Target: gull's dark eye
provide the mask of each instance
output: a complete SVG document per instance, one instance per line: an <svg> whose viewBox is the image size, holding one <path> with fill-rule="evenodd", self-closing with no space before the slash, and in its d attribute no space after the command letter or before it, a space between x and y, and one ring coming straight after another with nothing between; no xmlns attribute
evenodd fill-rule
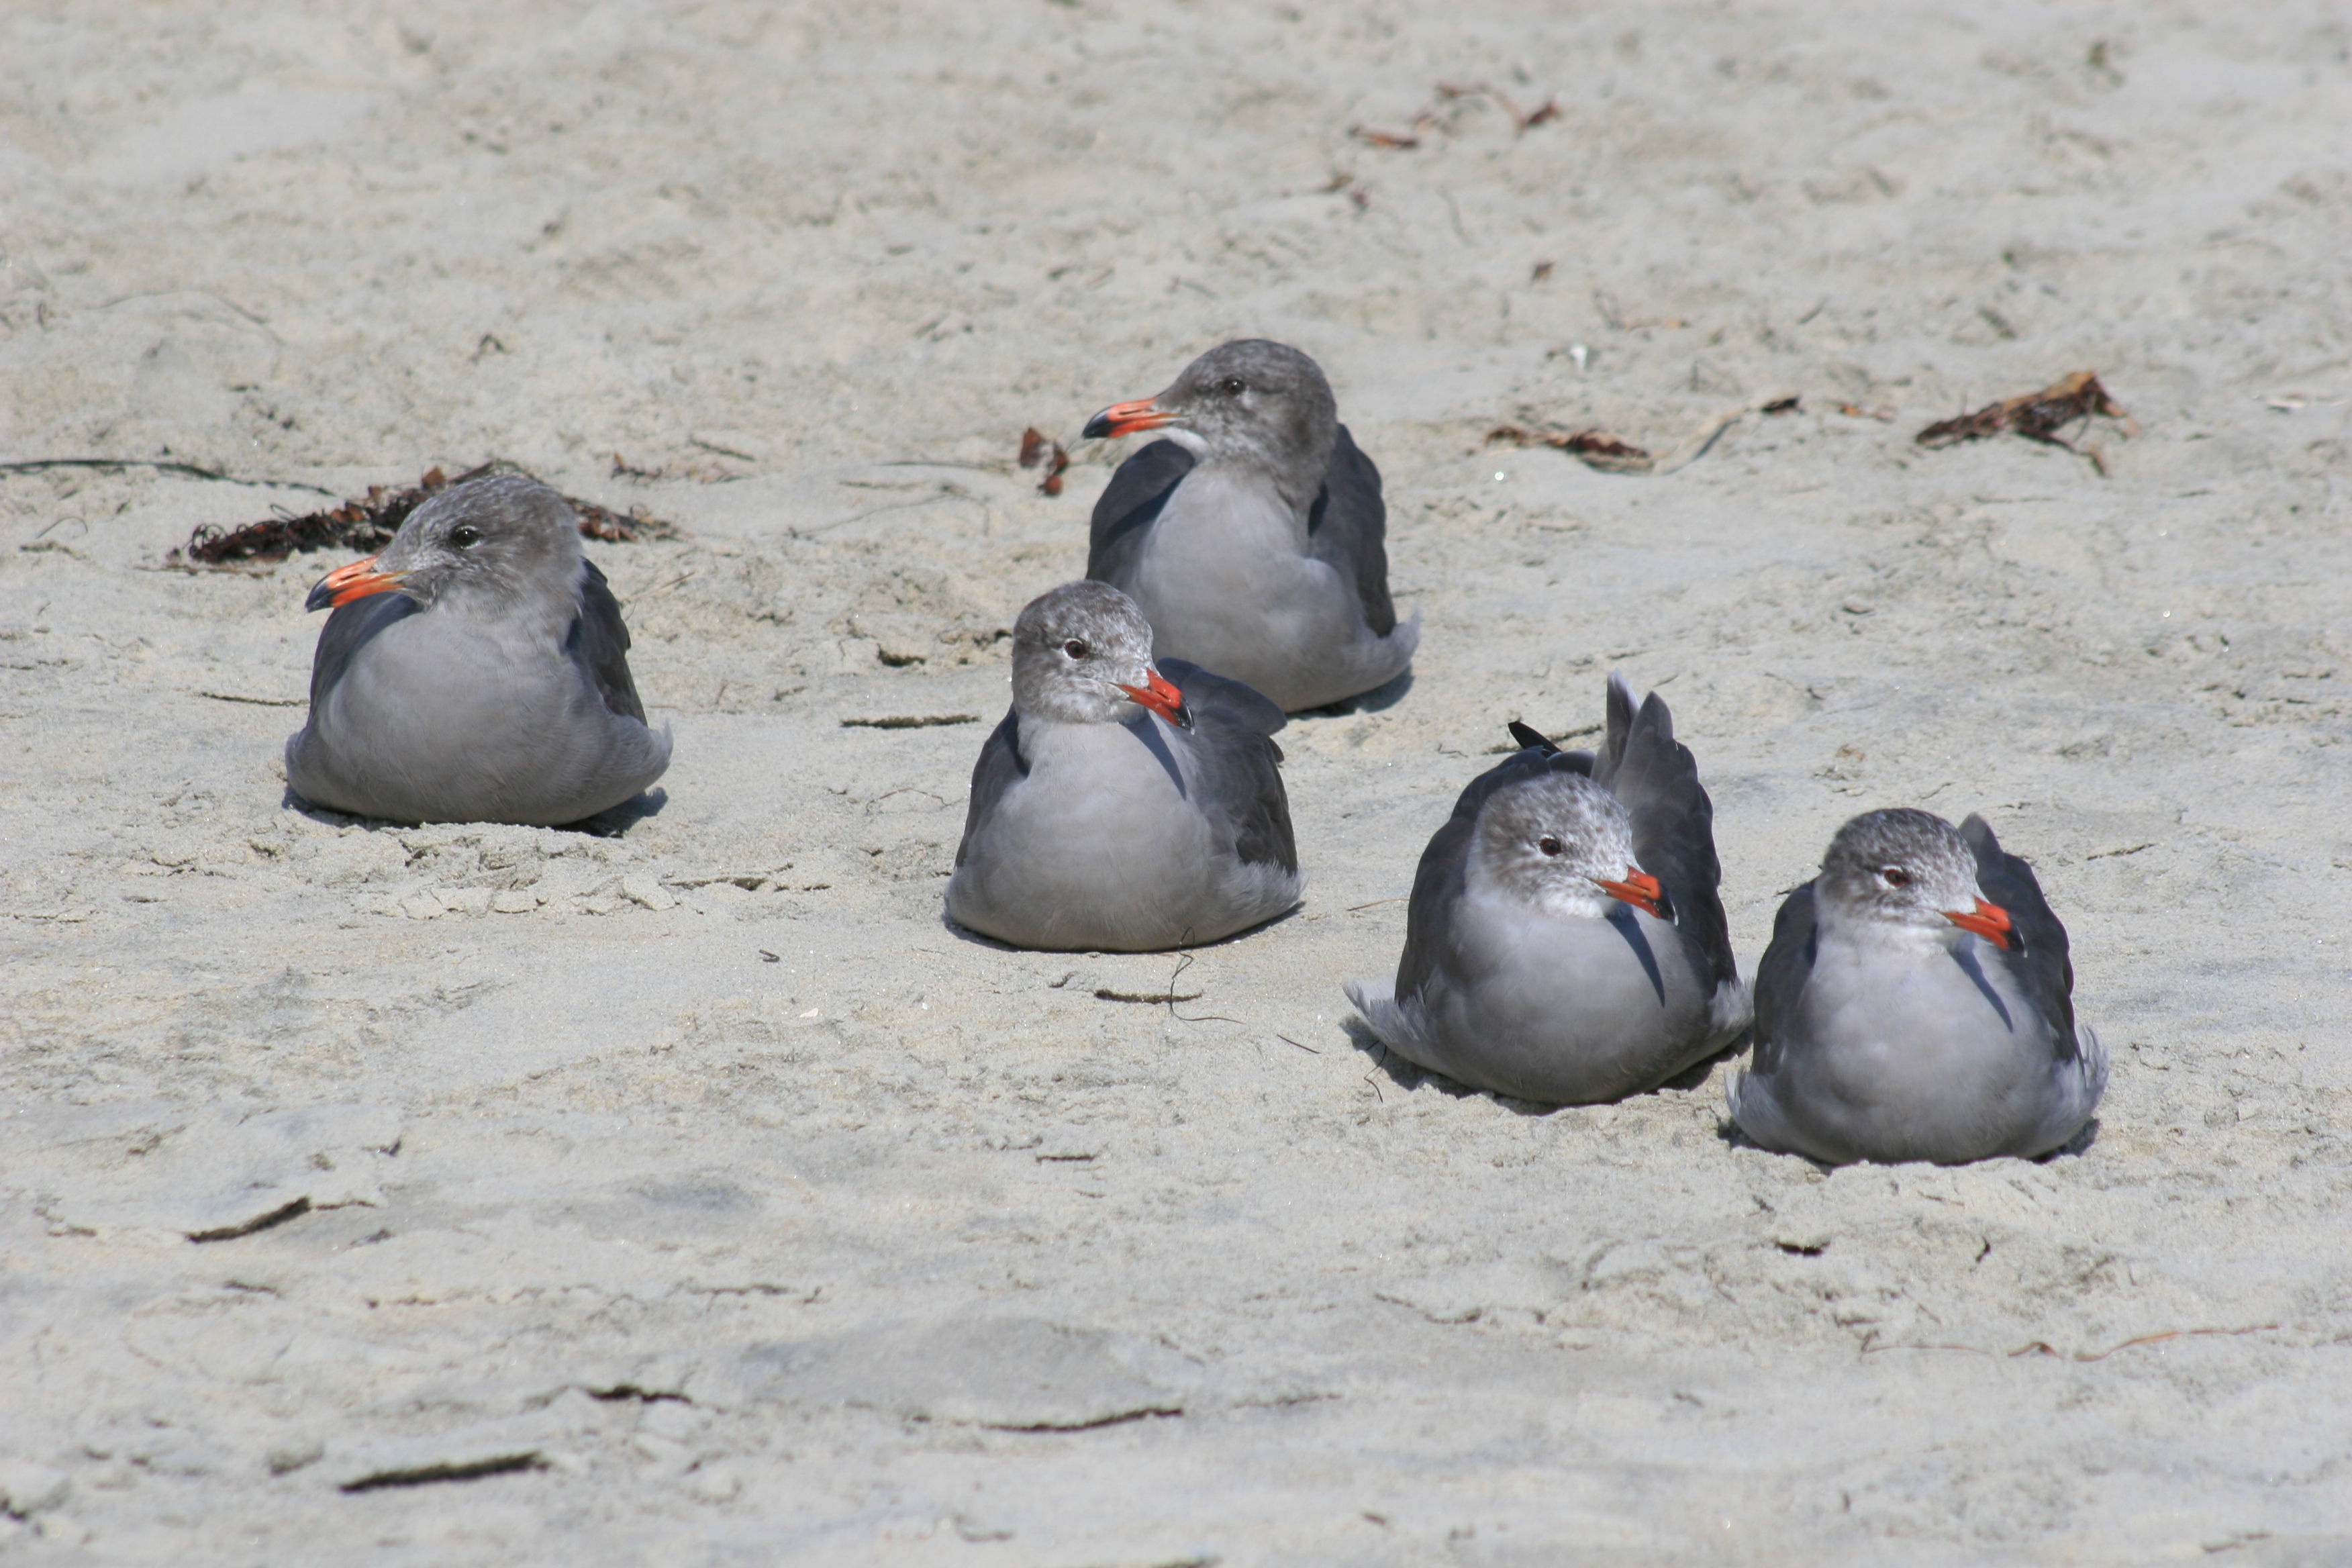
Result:
<svg viewBox="0 0 2352 1568"><path fill-rule="evenodd" d="M467 549L479 542L483 535L478 529L469 524L460 524L451 530L447 537L450 544L455 548Z"/></svg>
<svg viewBox="0 0 2352 1568"><path fill-rule="evenodd" d="M1088 656L1089 650L1087 644L1081 639L1070 639L1063 645L1065 653L1073 659L1083 659Z"/></svg>
<svg viewBox="0 0 2352 1568"><path fill-rule="evenodd" d="M1247 390L1246 383L1239 377L1227 377L1219 384L1219 391L1226 396L1239 396Z"/></svg>
<svg viewBox="0 0 2352 1568"><path fill-rule="evenodd" d="M1563 846L1557 837L1546 836L1538 839L1538 847L1541 853L1548 857L1559 857L1563 851Z"/></svg>
<svg viewBox="0 0 2352 1568"><path fill-rule="evenodd" d="M1899 889L1909 885L1912 879L1911 873L1900 867L1889 867L1880 869L1879 876L1891 887Z"/></svg>

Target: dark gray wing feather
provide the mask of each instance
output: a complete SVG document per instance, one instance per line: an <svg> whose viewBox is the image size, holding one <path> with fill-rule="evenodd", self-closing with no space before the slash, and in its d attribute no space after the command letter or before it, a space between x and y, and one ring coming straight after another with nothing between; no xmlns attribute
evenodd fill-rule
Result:
<svg viewBox="0 0 2352 1568"><path fill-rule="evenodd" d="M1195 804L1209 818L1230 826L1238 856L1244 864L1275 863L1286 872L1298 869L1295 838L1279 768L1283 754L1271 736L1287 722L1279 707L1246 684L1213 674L1181 659L1158 660L1160 674L1181 690L1194 724L1187 739L1199 779Z"/></svg>
<svg viewBox="0 0 2352 1568"><path fill-rule="evenodd" d="M424 606L403 592L392 591L370 595L341 605L331 611L316 644L310 694L310 705L316 709L339 681L363 645L392 624L421 610Z"/></svg>
<svg viewBox="0 0 2352 1568"><path fill-rule="evenodd" d="M1591 775L1594 760L1591 752L1560 751L1547 742L1525 747L1471 781L1457 799L1451 816L1432 837L1419 863L1409 904L1407 931L1393 993L1400 1000L1417 993L1428 980L1446 945L1453 912L1463 893L1477 818L1486 800L1501 788L1554 771Z"/></svg>
<svg viewBox="0 0 2352 1568"><path fill-rule="evenodd" d="M1167 500L1195 463L1193 454L1171 440L1153 441L1118 465L1092 512L1087 577L1118 586L1132 580L1135 560L1146 532L1165 506Z"/></svg>
<svg viewBox="0 0 2352 1568"><path fill-rule="evenodd" d="M1750 1070L1761 1075L1776 1071L1805 985L1810 977L1817 952L1817 929L1813 883L1809 880L1788 894L1776 916L1773 935L1759 963L1754 983L1754 1051Z"/></svg>
<svg viewBox="0 0 2352 1568"><path fill-rule="evenodd" d="M1959 826L1977 859L1979 886L1986 897L2008 910L2021 948L2004 952L2000 959L2058 1036L2058 1056L2063 1061L2080 1055L2071 996L2073 979L2068 938L2062 922L2052 910L2028 862L2003 850L1988 824L1973 813Z"/></svg>
<svg viewBox="0 0 2352 1568"><path fill-rule="evenodd" d="M1689 749L1675 740L1671 711L1654 692L1636 709L1631 689L1620 676L1609 682L1606 740L1592 776L1628 807L1636 861L1666 889L1673 922L1707 963L1714 984L1737 978L1736 962L1719 895L1721 870L1712 837L1712 806Z"/></svg>
<svg viewBox="0 0 2352 1568"><path fill-rule="evenodd" d="M585 559L579 591L579 611L566 637L565 651L594 685L607 708L614 713L645 722L645 710L635 687L625 656L631 641L618 603L598 566Z"/></svg>
<svg viewBox="0 0 2352 1568"><path fill-rule="evenodd" d="M1336 444L1322 489L1311 510L1308 521L1310 552L1355 585L1366 624L1374 634L1385 637L1395 627L1396 616L1388 586L1384 542L1385 512L1381 477L1372 460L1357 447L1345 425L1338 426Z"/></svg>
<svg viewBox="0 0 2352 1568"><path fill-rule="evenodd" d="M964 833L956 855L956 866L962 866L975 832L1012 784L1029 772L1019 752L1017 710L1011 709L985 742L973 771Z"/></svg>

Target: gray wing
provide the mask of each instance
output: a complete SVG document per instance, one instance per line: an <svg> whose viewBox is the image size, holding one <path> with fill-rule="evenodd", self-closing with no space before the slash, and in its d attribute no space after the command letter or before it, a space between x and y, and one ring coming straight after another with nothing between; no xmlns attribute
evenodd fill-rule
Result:
<svg viewBox="0 0 2352 1568"><path fill-rule="evenodd" d="M1621 676L1611 676L1608 689L1606 741L1592 774L1629 809L1636 861L1666 889L1672 921L1707 964L1714 985L1737 977L1737 966L1719 896L1720 867L1712 837L1712 803L1699 781L1694 755L1675 739L1670 710L1654 691L1636 710L1632 689Z"/></svg>
<svg viewBox="0 0 2352 1568"><path fill-rule="evenodd" d="M1173 441L1162 440L1151 443L1122 462L1096 504L1091 519L1087 578L1118 585L1131 580L1135 559L1146 533L1195 460L1192 453Z"/></svg>
<svg viewBox="0 0 2352 1568"><path fill-rule="evenodd" d="M580 608L566 638L565 652L595 686L607 708L614 713L645 722L645 711L633 682L625 656L631 641L618 603L598 566L585 559L579 591Z"/></svg>
<svg viewBox="0 0 2352 1568"><path fill-rule="evenodd" d="M1977 859L1979 885L1987 897L2009 911L2020 947L2004 952L2000 959L2058 1036L2058 1059L2070 1061L2080 1054L2071 995L2073 978L2068 939L2063 926L2050 908L2029 863L2002 850L1992 830L1980 816L1971 814L1959 826Z"/></svg>
<svg viewBox="0 0 2352 1568"><path fill-rule="evenodd" d="M1591 774L1593 757L1585 752L1562 752L1538 738L1540 744L1528 745L1474 779L1462 792L1447 822L1433 836L1419 863L1409 904L1407 931L1393 991L1399 1003L1423 989L1447 944L1453 913L1463 893L1477 817L1487 799L1499 789L1550 771Z"/></svg>
<svg viewBox="0 0 2352 1568"><path fill-rule="evenodd" d="M964 834L958 849L955 864L962 867L976 834L1008 789L1029 771L1019 751L1017 710L1010 710L984 744L972 773Z"/></svg>
<svg viewBox="0 0 2352 1568"><path fill-rule="evenodd" d="M1345 425L1341 425L1322 489L1309 513L1309 552L1355 585L1365 621L1375 635L1386 637L1397 622L1388 585L1384 542L1385 510L1380 473L1370 458L1357 447Z"/></svg>
<svg viewBox="0 0 2352 1568"><path fill-rule="evenodd" d="M1195 805L1206 816L1231 827L1238 857L1245 864L1275 863L1286 872L1298 869L1295 838L1279 768L1283 754L1271 736L1287 722L1277 706L1246 684L1211 673L1182 659L1158 660L1159 670L1181 690L1193 721L1188 741L1198 780Z"/></svg>
<svg viewBox="0 0 2352 1568"><path fill-rule="evenodd" d="M1772 938L1759 963L1754 985L1754 1050L1750 1071L1767 1076L1779 1068L1783 1046L1792 1028L1801 994L1810 977L1817 952L1817 930L1813 884L1810 880L1789 893L1776 916Z"/></svg>
<svg viewBox="0 0 2352 1568"><path fill-rule="evenodd" d="M310 706L318 709L367 642L396 621L421 611L422 605L404 593L394 591L370 595L335 608L330 615L316 645L310 692Z"/></svg>

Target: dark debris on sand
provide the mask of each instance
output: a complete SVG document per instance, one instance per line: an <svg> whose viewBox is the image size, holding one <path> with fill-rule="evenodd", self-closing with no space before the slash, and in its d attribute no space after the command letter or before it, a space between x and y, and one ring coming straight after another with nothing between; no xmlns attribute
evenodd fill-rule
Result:
<svg viewBox="0 0 2352 1568"><path fill-rule="evenodd" d="M364 498L309 514L275 516L230 530L213 523L197 526L184 549L172 552L166 563L173 565L226 566L238 563L282 561L292 553L331 549L372 554L388 545L409 513L440 489L495 472L524 472L512 465L492 461L449 479L438 466L425 472L415 486L396 489L371 485ZM583 536L612 543L675 539L679 533L675 525L651 516L640 506L624 516L595 503L567 496L563 499L579 514Z"/></svg>
<svg viewBox="0 0 2352 1568"><path fill-rule="evenodd" d="M1033 426L1024 430L1017 463L1024 468L1044 468L1038 489L1046 496L1059 496L1063 487L1063 475L1069 466L1069 456L1060 443L1048 437Z"/></svg>
<svg viewBox="0 0 2352 1568"><path fill-rule="evenodd" d="M2074 451L2088 458L2101 474L2106 471L2103 455L2095 447L2076 445L2058 433L2067 426L2098 416L2119 421L2128 435L2137 433L2137 424L2107 392L2093 371L2078 371L2039 391L2005 399L1968 414L1935 423L1920 430L1913 439L1920 446L1935 448L2011 432L2032 440Z"/></svg>
<svg viewBox="0 0 2352 1568"><path fill-rule="evenodd" d="M1570 453L1593 468L1607 472L1641 473L1652 471L1656 460L1649 451L1598 428L1564 431L1508 425L1489 431L1486 443L1549 447Z"/></svg>

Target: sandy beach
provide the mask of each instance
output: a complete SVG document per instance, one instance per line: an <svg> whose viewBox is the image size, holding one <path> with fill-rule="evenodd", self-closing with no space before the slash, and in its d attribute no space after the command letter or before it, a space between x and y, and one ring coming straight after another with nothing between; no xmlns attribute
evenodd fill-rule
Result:
<svg viewBox="0 0 2352 1568"><path fill-rule="evenodd" d="M0 15L0 1559L61 1563L1617 1564L2352 1562L2352 833L2345 825L2352 713L2352 13L2341 5L1014 3L237 6L50 1ZM1986 815L2073 932L2077 1005L2116 1065L2088 1146L2047 1162L1823 1170L1728 1138L1724 1076L1606 1106L1549 1110L1421 1076L1354 1024L1340 983L1394 965L1420 850L1517 718L1556 735L1598 725L1609 670L1664 696L1714 796L1726 903L1743 968L1840 822L1882 805ZM1020 605L1085 570L1087 510L1129 443L1079 442L1086 418L1244 334L1313 353L1386 482L1392 588L1423 626L1411 679L1283 731L1307 901L1283 921L1183 957L1011 952L948 926L940 905ZM167 559L200 524L231 527L497 458L677 536L589 547L626 607L636 683L676 761L625 831L356 824L289 800L279 748L300 723L318 621L302 599L343 553L194 572ZM1928 450L1921 427L2087 369L2126 410L2063 449L2010 436ZM1628 474L1489 432L1603 430L1655 459ZM1072 450L1058 497L1013 460L1029 426Z"/></svg>

